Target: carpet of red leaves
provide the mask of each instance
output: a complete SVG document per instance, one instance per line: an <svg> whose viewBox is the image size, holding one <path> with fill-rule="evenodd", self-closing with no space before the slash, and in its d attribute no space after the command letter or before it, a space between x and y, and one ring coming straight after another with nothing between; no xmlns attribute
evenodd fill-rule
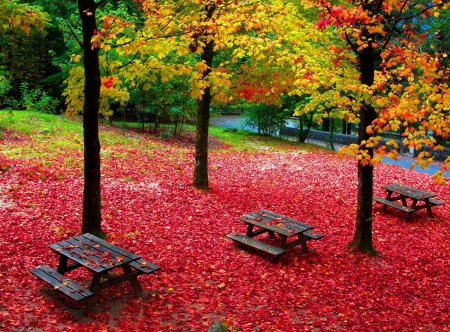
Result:
<svg viewBox="0 0 450 332"><path fill-rule="evenodd" d="M375 172L375 195L384 196L382 185L398 182L435 193L447 204L434 208L434 218L428 218L425 210L415 214L409 222L403 213L390 210L382 211L374 205L373 243L381 256L371 257L350 253L346 246L351 241L355 226L357 178L355 161L322 151L303 151L295 147L283 152L268 151L238 152L230 149L210 151L210 192L197 191L192 185L194 152L191 144L178 144L145 136L126 146L102 141L102 225L111 242L137 253L147 260L161 267L161 272L139 277L147 296L137 297L127 283L102 291L94 313L83 314L82 305L74 303L27 272L37 265L57 266L57 258L47 245L77 235L81 225L82 191L82 151L63 149L50 160L32 154L26 159L8 159L0 154L0 163L4 166L0 172L0 265L0 330L9 331L162 331L206 331L213 322L220 320L241 331L450 331L450 218L449 213L450 195L448 186L434 186L432 177L389 165L377 165ZM236 247L225 235L232 232L245 232L245 225L237 220L240 215L262 208L314 225L325 238L310 242L311 253L302 255L299 247L291 249L277 261ZM0 144L4 150L26 145L32 152L35 147L27 138L9 140L5 138ZM87 280L89 276L82 274L76 277Z"/></svg>

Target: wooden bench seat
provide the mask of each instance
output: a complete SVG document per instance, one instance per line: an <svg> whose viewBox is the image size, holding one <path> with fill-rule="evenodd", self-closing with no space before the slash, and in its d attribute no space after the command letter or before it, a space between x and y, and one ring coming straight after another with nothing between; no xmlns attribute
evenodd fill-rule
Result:
<svg viewBox="0 0 450 332"><path fill-rule="evenodd" d="M146 274L154 273L155 271L160 270L160 267L157 266L143 259L139 259L139 260L131 262L130 265L131 266L137 270L138 270Z"/></svg>
<svg viewBox="0 0 450 332"><path fill-rule="evenodd" d="M78 301L88 298L94 295L94 293L87 289L79 285L73 281L68 279L53 269L45 265L29 270L32 274L46 282L72 299Z"/></svg>
<svg viewBox="0 0 450 332"><path fill-rule="evenodd" d="M317 240L322 238L323 236L322 234L318 233L313 233L310 231L306 231L308 232L304 232L303 235L307 238L309 239L307 240Z"/></svg>
<svg viewBox="0 0 450 332"><path fill-rule="evenodd" d="M429 199L429 202L434 205L442 205L445 203L442 201L435 200L433 199Z"/></svg>
<svg viewBox="0 0 450 332"><path fill-rule="evenodd" d="M277 256L284 253L286 251L278 247L276 247L254 239L245 235L234 233L230 233L232 234L225 235L229 238L238 243L243 244L247 246L255 248L268 253L272 255Z"/></svg>
<svg viewBox="0 0 450 332"><path fill-rule="evenodd" d="M404 212L411 213L416 211L416 209L401 205L388 200L383 198L376 197L372 199L379 203L395 208Z"/></svg>

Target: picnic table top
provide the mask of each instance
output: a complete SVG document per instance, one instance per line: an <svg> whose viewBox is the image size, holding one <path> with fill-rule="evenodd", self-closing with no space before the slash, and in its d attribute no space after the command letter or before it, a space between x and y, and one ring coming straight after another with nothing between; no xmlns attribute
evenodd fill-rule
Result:
<svg viewBox="0 0 450 332"><path fill-rule="evenodd" d="M382 186L385 190L395 192L404 196L406 196L414 199L421 200L431 198L437 196L437 194L432 193L420 190L401 184L390 184L392 185Z"/></svg>
<svg viewBox="0 0 450 332"><path fill-rule="evenodd" d="M49 245L49 247L60 255L64 256L85 267L89 270L95 273L102 273L129 263L139 260L141 257L117 246L88 233L73 238Z"/></svg>
<svg viewBox="0 0 450 332"><path fill-rule="evenodd" d="M255 225L261 228L266 229L285 236L290 236L305 232L313 228L314 226L306 224L290 218L276 214L276 213L261 209L261 210L249 213L240 217L239 220L244 222L248 224Z"/></svg>

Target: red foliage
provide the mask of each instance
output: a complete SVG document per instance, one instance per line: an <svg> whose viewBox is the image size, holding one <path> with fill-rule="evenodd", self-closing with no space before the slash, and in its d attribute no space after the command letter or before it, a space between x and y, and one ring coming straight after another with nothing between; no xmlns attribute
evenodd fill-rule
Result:
<svg viewBox="0 0 450 332"><path fill-rule="evenodd" d="M355 226L357 178L355 162L351 159L339 159L333 154L321 151L305 152L295 149L284 152L261 151L249 152L211 151L210 192L197 191L192 185L194 153L192 144L181 147L154 138L142 138L127 146L102 143L102 204L103 227L109 236L108 240L138 254L162 268L160 272L139 278L148 295L144 300L134 295L130 284L122 284L101 292L96 313L83 316L80 304L75 304L30 274L28 270L43 263L55 268L57 258L47 245L77 235L81 225L82 193L82 152L61 149L60 157L50 161L32 157L7 160L10 167L7 172L0 172L0 281L0 330L15 331L27 328L49 331L95 331L116 329L123 331L205 331L212 322L220 319L245 331L290 331L312 330L397 331L449 331L450 279L447 266L450 259L449 195L448 186L432 186L432 177L389 165L378 165L375 172L375 195L384 196L382 185L398 182L438 193L446 205L434 208L434 219L429 219L424 211L417 212L409 223L401 212L374 210L374 245L382 256L373 258L349 254L346 246L352 238ZM325 237L310 244L312 253L302 255L298 247L290 250L277 262L237 248L225 235L232 232L244 233L245 225L237 220L240 215L264 208L316 226L315 230ZM90 275L75 270L67 276L81 282L87 281ZM26 144L33 151L30 141L8 142L10 148Z"/></svg>
<svg viewBox="0 0 450 332"><path fill-rule="evenodd" d="M108 89L111 88L113 85L113 79L111 76L109 79L103 82L103 84L107 90Z"/></svg>
<svg viewBox="0 0 450 332"><path fill-rule="evenodd" d="M249 86L239 90L238 95L248 101L255 101L260 102L263 100L262 96L264 96L269 90L269 88L265 87L261 87Z"/></svg>

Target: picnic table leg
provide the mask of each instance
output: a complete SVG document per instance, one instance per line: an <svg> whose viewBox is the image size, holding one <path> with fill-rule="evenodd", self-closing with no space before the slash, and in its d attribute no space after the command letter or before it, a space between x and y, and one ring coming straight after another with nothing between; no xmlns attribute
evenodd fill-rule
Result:
<svg viewBox="0 0 450 332"><path fill-rule="evenodd" d="M407 202L405 197L402 197L401 199L403 206L407 206ZM414 208L416 201L414 201L413 205L413 209Z"/></svg>
<svg viewBox="0 0 450 332"><path fill-rule="evenodd" d="M387 191L388 193L386 197L387 198L385 199L390 201L391 199L392 193L394 192L390 191ZM387 206L388 205L384 204L383 203L382 210L386 210Z"/></svg>
<svg viewBox="0 0 450 332"><path fill-rule="evenodd" d="M283 235L281 235L281 241L279 247L282 249L286 249L285 246L286 246L287 236Z"/></svg>
<svg viewBox="0 0 450 332"><path fill-rule="evenodd" d="M413 199L413 204L412 202L411 208L415 209L417 205L418 201L417 199ZM407 218L407 219L411 219L412 217L413 212L409 212Z"/></svg>
<svg viewBox="0 0 450 332"><path fill-rule="evenodd" d="M101 281L102 273L94 273L93 276L89 290L90 290L95 293L97 293L96 292L95 288L99 285ZM86 307L87 312L88 311L92 310L95 305L96 299L96 295L92 296L87 299Z"/></svg>
<svg viewBox="0 0 450 332"><path fill-rule="evenodd" d="M298 239L300 240L304 240L301 242L302 252L304 253L308 253L309 251L307 246L306 239L303 235L304 234L300 233L298 235Z"/></svg>
<svg viewBox="0 0 450 332"><path fill-rule="evenodd" d="M424 201L427 206L427 212L429 217L432 217L432 204L430 203L429 198L425 199L424 200Z"/></svg>
<svg viewBox="0 0 450 332"><path fill-rule="evenodd" d="M248 224L247 233L246 231L246 236L247 236L251 237L253 232L253 229L254 225L250 224Z"/></svg>
<svg viewBox="0 0 450 332"><path fill-rule="evenodd" d="M64 275L65 271L66 267L67 269L68 257L61 255L60 254L59 259L58 266L56 271L61 274Z"/></svg>
<svg viewBox="0 0 450 332"><path fill-rule="evenodd" d="M142 288L138 280L137 281L137 276L133 276L128 280L132 287L136 294L142 292ZM130 266L129 264L126 264L122 266L121 267L125 275L133 273L133 271Z"/></svg>

